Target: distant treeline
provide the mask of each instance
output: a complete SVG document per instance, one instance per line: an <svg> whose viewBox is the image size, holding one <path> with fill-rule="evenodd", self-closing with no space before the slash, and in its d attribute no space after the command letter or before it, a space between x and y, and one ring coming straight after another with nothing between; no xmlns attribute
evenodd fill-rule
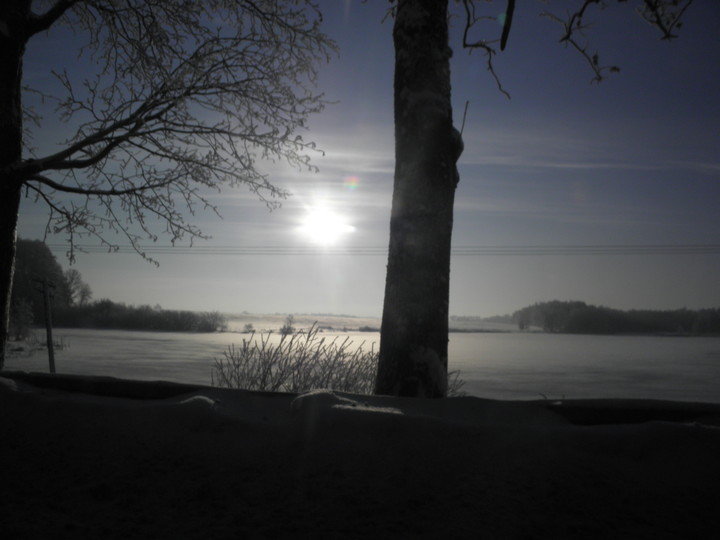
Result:
<svg viewBox="0 0 720 540"><path fill-rule="evenodd" d="M15 339L25 339L31 327L44 325L43 282L50 285L53 324L59 327L191 332L208 332L227 330L227 319L219 313L164 310L159 307L142 306L134 307L104 299L92 302L92 291L76 269L64 270L43 241L18 239L16 249L16 266L14 275L10 319L10 334Z"/></svg>
<svg viewBox="0 0 720 540"><path fill-rule="evenodd" d="M577 301L551 301L532 305L515 312L512 317L519 329L524 330L532 326L543 328L544 332L559 333L598 334L616 334L625 333L681 335L720 335L720 309L712 309L692 310L684 309L664 311L642 310L625 311L591 305Z"/></svg>
<svg viewBox="0 0 720 540"><path fill-rule="evenodd" d="M155 331L196 332L211 332L227 330L227 319L218 312L200 312L167 310L146 305L135 307L104 299L83 305L65 306L56 307L53 311L54 325L61 327L136 330Z"/></svg>

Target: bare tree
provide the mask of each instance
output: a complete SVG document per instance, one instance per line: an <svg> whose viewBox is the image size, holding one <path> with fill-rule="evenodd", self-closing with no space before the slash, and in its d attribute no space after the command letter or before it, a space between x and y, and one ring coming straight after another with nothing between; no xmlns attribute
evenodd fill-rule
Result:
<svg viewBox="0 0 720 540"><path fill-rule="evenodd" d="M293 326L294 322L294 316L291 314L287 316L283 325L279 330L280 335L283 336L291 335L296 332L296 328Z"/></svg>
<svg viewBox="0 0 720 540"><path fill-rule="evenodd" d="M72 260L77 236L92 236L112 250L118 248L113 238L126 238L142 256L141 240L156 241L159 230L173 242L204 236L188 219L198 208L216 210L206 197L223 185L245 185L271 206L287 194L271 184L258 166L260 160L284 160L298 168L311 168L307 151L316 147L299 135L309 115L322 110L326 102L314 89L317 65L334 51L334 44L318 29L322 18L313 0L56 0L52 1L6 0L0 12L0 356L5 352L18 211L22 192L50 208L46 232L66 234ZM79 42L78 55L97 66L96 72L74 78L72 66L55 66L53 73L61 92L49 95L23 84L23 60L27 43L62 25L70 47ZM36 97L54 104L57 116L69 130L58 151L44 155L33 155L26 144L32 127L43 128L43 119L30 108Z"/></svg>
<svg viewBox="0 0 720 540"><path fill-rule="evenodd" d="M77 301L78 305L83 306L89 303L93 296L92 291L90 287L87 283L83 282L80 287L78 294Z"/></svg>
<svg viewBox="0 0 720 540"><path fill-rule="evenodd" d="M70 298L69 299L71 305L85 305L92 297L92 292L90 286L82 280L82 274L77 270L73 268L65 271L64 273Z"/></svg>
<svg viewBox="0 0 720 540"><path fill-rule="evenodd" d="M448 0L407 0L397 2L393 34L396 55L394 80L395 98L394 102L396 157L394 187L390 229L390 241L380 346L376 393L412 396L440 397L446 395L447 379L448 300L449 291L450 247L455 187L458 179L455 165L461 151L461 141L452 125L447 13Z"/></svg>
<svg viewBox="0 0 720 540"><path fill-rule="evenodd" d="M376 393L423 397L444 397L447 392L448 311L451 243L454 195L459 178L455 164L464 148L461 136L453 126L450 84L450 58L452 53L448 42L449 0L393 0L395 65L394 96L396 159L388 260ZM454 0L464 22L462 47L484 51L488 70L501 91L508 95L495 71L494 60L499 51L504 49L510 37L515 1L506 0L500 35L485 36L481 22L498 17L486 13L497 11L489 0ZM598 53L591 50L586 35L588 14L595 8L604 8L611 0L584 0L562 15L545 8L540 14L557 22L563 27L560 42L573 47L587 62L597 82L619 68L601 65ZM637 11L643 19L659 29L663 39L672 39L691 0L645 0L637 2Z"/></svg>
<svg viewBox="0 0 720 540"><path fill-rule="evenodd" d="M64 271L64 276L67 286L69 294L69 300L71 305L77 304L78 300L78 294L81 287L83 283L81 274L77 269L72 268Z"/></svg>

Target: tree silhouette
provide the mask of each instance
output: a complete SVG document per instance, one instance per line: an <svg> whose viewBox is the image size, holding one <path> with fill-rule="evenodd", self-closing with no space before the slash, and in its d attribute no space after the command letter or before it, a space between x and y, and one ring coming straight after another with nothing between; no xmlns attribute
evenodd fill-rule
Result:
<svg viewBox="0 0 720 540"><path fill-rule="evenodd" d="M44 281L53 284L53 306L62 307L69 305L72 299L71 287L66 274L54 255L42 241L34 240L18 239L16 243L16 254L15 269L13 281L12 308L16 312L20 303L25 302L31 309L35 323L42 323L44 317L43 296L40 283Z"/></svg>
<svg viewBox="0 0 720 540"><path fill-rule="evenodd" d="M447 391L448 314L451 240L455 191L459 178L455 164L463 149L462 137L453 126L450 81L450 58L452 54L448 41L449 0L395 0L391 12L394 17L393 38L395 50L394 105L396 156L389 249L376 393L423 397L444 397ZM484 51L487 67L501 91L507 94L495 71L493 60L510 39L515 0L506 1L500 36L476 36L482 22L497 17L485 15L489 2L477 0L454 0L464 22L462 47ZM585 36L588 13L611 2L603 0L585 0L562 16L546 10L539 13L559 23L563 30L560 41L576 50L587 62L597 82L619 68L601 64L598 53L591 50ZM672 39L691 0L643 0L636 9L643 19L659 29L663 39Z"/></svg>
<svg viewBox="0 0 720 540"><path fill-rule="evenodd" d="M335 46L319 29L321 16L312 0L214 0L208 3L179 0L57 0L51 2L7 0L0 11L0 356L5 353L17 223L21 192L48 206L50 213L46 231L67 235L71 260L78 235L92 236L112 250L119 234L143 256L140 240L156 241L159 230L173 241L202 237L202 232L187 220L198 208L215 210L206 195L224 186L244 185L271 206L286 193L271 184L256 163L261 159L283 160L299 168L311 168L307 151L315 146L296 133L304 128L309 115L323 109L324 99L313 90L318 62L327 59ZM62 26L60 37L97 71L73 76L73 66L54 66L53 73L60 93L46 94L23 81L23 60L28 42ZM42 130L43 120L31 107L33 99L49 101L68 130L58 152L33 156L27 144L33 126Z"/></svg>
<svg viewBox="0 0 720 540"><path fill-rule="evenodd" d="M85 305L92 298L92 291L88 284L82 280L82 276L78 270L74 269L69 269L64 272L66 282L69 290L70 303L73 305Z"/></svg>

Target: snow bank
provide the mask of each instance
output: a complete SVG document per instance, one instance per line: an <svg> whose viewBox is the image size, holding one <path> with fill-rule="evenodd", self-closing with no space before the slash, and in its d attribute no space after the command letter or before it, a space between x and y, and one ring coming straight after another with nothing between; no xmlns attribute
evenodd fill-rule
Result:
<svg viewBox="0 0 720 540"><path fill-rule="evenodd" d="M84 393L69 390L68 383L44 384L51 378L4 374L0 381L0 458L3 464L0 522L12 538L144 537L171 538L266 536L343 536L530 537L607 536L630 537L710 537L720 528L720 429L716 428L720 409L714 406L653 402L506 402L469 398L424 400L352 395L324 390L301 395L248 392L202 387L158 385L160 397L153 398L153 383L83 379ZM636 423L622 423L622 415L640 409L653 414L629 419ZM93 387L103 387L103 395L91 395Z"/></svg>

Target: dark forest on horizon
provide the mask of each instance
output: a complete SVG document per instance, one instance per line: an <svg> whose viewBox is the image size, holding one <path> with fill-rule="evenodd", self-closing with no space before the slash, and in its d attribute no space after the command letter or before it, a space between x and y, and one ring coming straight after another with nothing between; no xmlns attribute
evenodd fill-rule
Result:
<svg viewBox="0 0 720 540"><path fill-rule="evenodd" d="M514 312L511 319L522 330L527 330L531 327L537 327L548 333L593 334L653 334L687 336L712 335L720 335L720 308L693 310L686 309L668 310L622 310L587 304L581 301L555 301L537 303Z"/></svg>
<svg viewBox="0 0 720 540"><path fill-rule="evenodd" d="M211 332L227 330L227 317L219 312L200 312L185 310L167 310L157 306L134 306L105 299L92 301L92 291L75 269L64 270L47 246L40 240L17 239L17 257L11 315L11 337L21 340L31 327L44 325L43 281L52 284L52 322L57 327L192 332ZM511 315L489 318L450 316L450 332L484 332L503 331L472 327L472 323L490 322L515 324L520 331L539 329L548 333L591 334L648 334L685 336L720 335L720 308L693 310L688 309L666 310L622 310L588 304L581 301L552 301L533 304L516 311ZM359 331L376 332L380 329L372 326L360 326ZM453 322L471 323L468 327L454 329Z"/></svg>
<svg viewBox="0 0 720 540"><path fill-rule="evenodd" d="M131 306L106 299L92 301L92 292L77 270L71 269L64 271L53 254L42 241L18 239L10 322L10 337L19 340L24 339L32 327L44 325L45 318L43 287L49 287L52 323L56 327L189 332L208 332L223 331L228 327L226 317L218 312L199 312L183 310L167 310L157 306Z"/></svg>

